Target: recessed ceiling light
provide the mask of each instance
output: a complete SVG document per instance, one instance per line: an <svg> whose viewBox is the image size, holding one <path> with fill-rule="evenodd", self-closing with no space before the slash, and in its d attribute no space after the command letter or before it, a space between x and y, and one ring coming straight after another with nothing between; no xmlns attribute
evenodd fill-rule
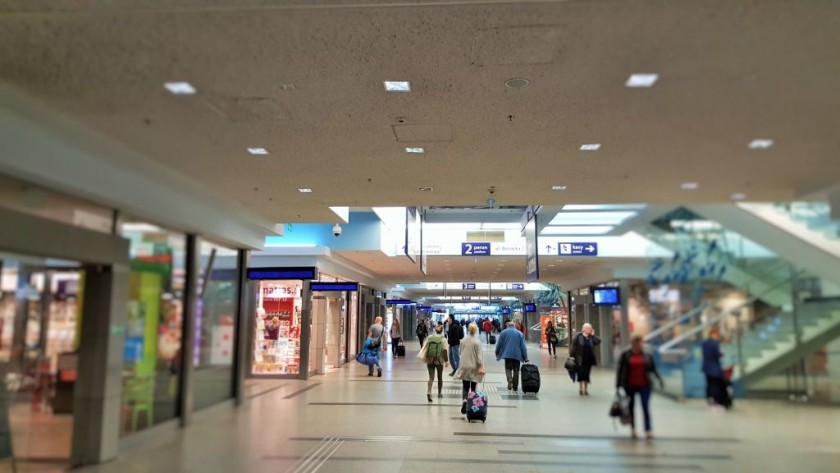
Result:
<svg viewBox="0 0 840 473"><path fill-rule="evenodd" d="M422 147L406 147L405 149L407 153L420 154L424 154L426 150Z"/></svg>
<svg viewBox="0 0 840 473"><path fill-rule="evenodd" d="M697 190L699 187L699 183L695 182L685 182L680 185L681 189L686 190Z"/></svg>
<svg viewBox="0 0 840 473"><path fill-rule="evenodd" d="M636 211L609 211L607 212L560 212L550 221L549 225L617 225L638 214Z"/></svg>
<svg viewBox="0 0 840 473"><path fill-rule="evenodd" d="M773 146L774 141L770 139L756 139L749 143L749 149L767 149Z"/></svg>
<svg viewBox="0 0 840 473"><path fill-rule="evenodd" d="M734 200L738 201L745 200L747 196L743 193L734 193L736 194L732 194L731 199Z"/></svg>
<svg viewBox="0 0 840 473"><path fill-rule="evenodd" d="M197 92L195 88L188 82L167 82L163 84L167 90L171 93L175 95L192 95Z"/></svg>
<svg viewBox="0 0 840 473"><path fill-rule="evenodd" d="M553 265L548 265L548 267L555 267L555 265L551 264Z"/></svg>
<svg viewBox="0 0 840 473"><path fill-rule="evenodd" d="M636 74L631 74L626 83L626 87L635 88L639 88L652 87L657 81L659 76L655 73L634 73Z"/></svg>
<svg viewBox="0 0 840 473"><path fill-rule="evenodd" d="M263 148L255 147L250 147L246 150L252 155L267 155L269 154L267 149Z"/></svg>
<svg viewBox="0 0 840 473"><path fill-rule="evenodd" d="M563 185L554 185L553 187L552 185L552 190L559 191L563 191L567 189L567 186Z"/></svg>
<svg viewBox="0 0 840 473"><path fill-rule="evenodd" d="M599 143L591 143L589 144L585 144L581 145L580 150L583 151L596 151L601 148L601 144Z"/></svg>
<svg viewBox="0 0 840 473"><path fill-rule="evenodd" d="M541 231L541 235L595 235L606 234L613 230L614 226L606 225L575 225L573 226L548 226Z"/></svg>
<svg viewBox="0 0 840 473"><path fill-rule="evenodd" d="M310 188L300 188L297 190L301 193L311 193L314 191Z"/></svg>
<svg viewBox="0 0 840 473"><path fill-rule="evenodd" d="M515 78L506 80L505 85L510 88L520 88L528 86L531 82L529 80L521 78Z"/></svg>
<svg viewBox="0 0 840 473"><path fill-rule="evenodd" d="M393 92L410 92L410 83L407 81L384 81L384 84L386 91Z"/></svg>
<svg viewBox="0 0 840 473"><path fill-rule="evenodd" d="M419 191L424 192L431 192L433 191L433 187L421 187L420 186Z"/></svg>

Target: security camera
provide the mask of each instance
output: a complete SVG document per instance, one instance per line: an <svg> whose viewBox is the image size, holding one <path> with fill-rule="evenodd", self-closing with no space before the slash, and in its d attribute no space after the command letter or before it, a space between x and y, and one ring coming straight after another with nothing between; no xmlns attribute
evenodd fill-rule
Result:
<svg viewBox="0 0 840 473"><path fill-rule="evenodd" d="M335 237L339 237L342 233L342 229L340 225L339 224L335 224L332 230Z"/></svg>

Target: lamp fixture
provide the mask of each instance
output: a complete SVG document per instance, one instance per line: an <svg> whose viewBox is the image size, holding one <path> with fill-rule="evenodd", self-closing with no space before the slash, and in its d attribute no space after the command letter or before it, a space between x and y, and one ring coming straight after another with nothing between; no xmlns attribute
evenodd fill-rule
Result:
<svg viewBox="0 0 840 473"><path fill-rule="evenodd" d="M655 73L635 73L631 74L625 84L626 87L631 88L647 88L651 87L658 81L659 75Z"/></svg>
<svg viewBox="0 0 840 473"><path fill-rule="evenodd" d="M197 91L190 83L181 81L177 81L173 82L165 82L164 87L171 93L175 95L191 95L196 94Z"/></svg>
<svg viewBox="0 0 840 473"><path fill-rule="evenodd" d="M384 86L386 91L393 92L410 92L411 88L410 87L410 83L407 81L384 81Z"/></svg>
<svg viewBox="0 0 840 473"><path fill-rule="evenodd" d="M311 193L314 191L310 188L298 188L298 191L301 193Z"/></svg>
<svg viewBox="0 0 840 473"><path fill-rule="evenodd" d="M250 147L246 150L252 155L267 155L269 154L267 149L259 147Z"/></svg>

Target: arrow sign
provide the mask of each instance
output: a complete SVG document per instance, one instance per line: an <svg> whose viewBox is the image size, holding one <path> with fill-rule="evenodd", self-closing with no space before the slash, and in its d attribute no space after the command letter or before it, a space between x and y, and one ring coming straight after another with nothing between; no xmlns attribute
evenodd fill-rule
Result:
<svg viewBox="0 0 840 473"><path fill-rule="evenodd" d="M598 256L598 244L593 242L573 242L569 243L561 243L558 245L559 255L564 256Z"/></svg>

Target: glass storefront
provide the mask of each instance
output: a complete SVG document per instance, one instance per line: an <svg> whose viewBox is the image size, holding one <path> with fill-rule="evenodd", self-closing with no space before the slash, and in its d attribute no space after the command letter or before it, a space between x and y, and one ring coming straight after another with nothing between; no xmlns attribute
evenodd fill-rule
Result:
<svg viewBox="0 0 840 473"><path fill-rule="evenodd" d="M236 327L236 316L238 312L238 251L233 249L201 240L200 247L200 272L197 276L198 286L198 298L196 308L195 341L195 350L193 354L193 363L195 367L194 386L194 409L198 410L232 398L233 394Z"/></svg>
<svg viewBox="0 0 840 473"><path fill-rule="evenodd" d="M257 301L254 328L254 345L252 375L298 375L300 371L301 338L302 281L297 280L289 281L258 281Z"/></svg>
<svg viewBox="0 0 840 473"><path fill-rule="evenodd" d="M121 235L131 241L129 291L125 335L122 402L121 413L121 434L126 435L179 416L181 349L184 311L185 261L186 237L182 234L171 232L147 223L129 222L121 224Z"/></svg>

